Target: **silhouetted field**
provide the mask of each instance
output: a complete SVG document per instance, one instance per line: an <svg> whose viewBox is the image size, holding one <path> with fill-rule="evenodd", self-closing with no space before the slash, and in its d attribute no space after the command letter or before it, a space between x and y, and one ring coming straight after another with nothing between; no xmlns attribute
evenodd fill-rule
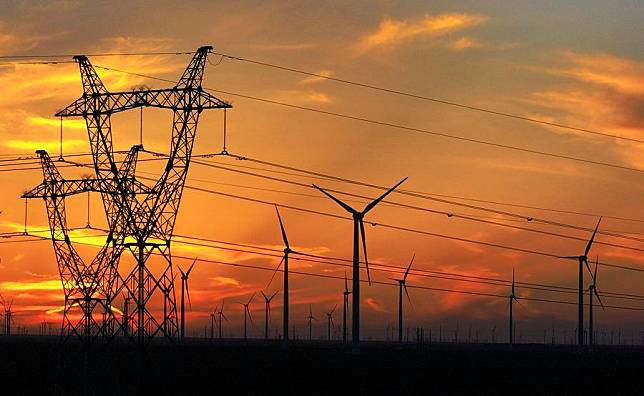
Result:
<svg viewBox="0 0 644 396"><path fill-rule="evenodd" d="M341 345L322 342L296 342L286 349L277 342L190 339L182 346L163 343L149 345L143 359L135 346L115 342L107 346L92 346L87 354L82 345L72 342L60 345L57 337L0 337L0 370L3 387L1 394L38 394L141 395L287 394L443 394L643 394L641 378L644 368L644 349L629 347L604 347L582 352L571 346L518 345L512 348L498 344L427 344L421 349L414 344L365 343L359 355L355 355Z"/></svg>

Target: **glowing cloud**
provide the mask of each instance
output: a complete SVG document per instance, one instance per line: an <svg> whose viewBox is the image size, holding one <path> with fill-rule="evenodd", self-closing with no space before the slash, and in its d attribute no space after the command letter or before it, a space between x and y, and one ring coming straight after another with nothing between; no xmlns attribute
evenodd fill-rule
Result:
<svg viewBox="0 0 644 396"><path fill-rule="evenodd" d="M374 311L384 313L388 311L383 307L373 298L366 298L365 302L369 308L370 308Z"/></svg>
<svg viewBox="0 0 644 396"><path fill-rule="evenodd" d="M5 290L13 291L42 290L62 290L62 286L60 280L42 280L38 281L30 282L10 281L0 282L0 289Z"/></svg>
<svg viewBox="0 0 644 396"><path fill-rule="evenodd" d="M425 38L439 37L455 31L459 31L479 25L487 21L488 18L484 16L462 13L446 13L437 15L427 15L422 19L415 21L403 21L388 19L383 20L376 31L365 36L360 40L357 47L360 52L366 52L377 48L386 49L392 49L402 44L411 42Z"/></svg>
<svg viewBox="0 0 644 396"><path fill-rule="evenodd" d="M49 151L54 151L59 149L60 145L60 141L45 141L39 140L35 141L23 140L9 140L2 145L7 148L31 152L42 149ZM79 139L64 139L64 148L71 149L75 149L87 146L87 142Z"/></svg>
<svg viewBox="0 0 644 396"><path fill-rule="evenodd" d="M322 70L315 73L321 77L315 76L311 76L307 77L300 81L301 84L311 84L327 80L323 77L329 77L333 76L333 72L329 70Z"/></svg>

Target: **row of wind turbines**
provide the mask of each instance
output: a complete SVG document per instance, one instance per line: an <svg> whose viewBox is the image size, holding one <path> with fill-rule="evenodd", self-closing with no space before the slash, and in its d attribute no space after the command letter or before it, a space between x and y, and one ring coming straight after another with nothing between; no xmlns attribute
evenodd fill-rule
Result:
<svg viewBox="0 0 644 396"><path fill-rule="evenodd" d="M376 199L370 202L361 212L343 202L329 192L313 184L313 186L353 216L353 238L352 289L348 289L348 280L345 273L345 287L343 293L343 313L342 336L343 342L347 342L348 328L347 324L350 295L352 304L351 318L352 322L351 337L352 350L358 353L360 345L360 244L362 244L365 268L369 285L372 285L367 255L365 226L363 218L387 196L408 179L404 178ZM587 290L589 297L589 335L588 344L593 346L593 306L595 296L604 309L597 285L597 273L598 259L595 263L594 271L591 270L587 259L601 221L600 217L582 255L574 256L562 256L558 258L578 261L578 328L578 345L583 346L585 342L584 331L584 267L589 271L592 281ZM276 205L276 211L284 244L283 255L268 284L267 289L283 264L283 289L282 342L289 343L289 254L302 254L291 248L279 210ZM414 253L402 277L398 279L390 278L399 284L398 303L398 341L403 342L403 291L411 304L406 282L415 258ZM185 319L184 288L189 300L188 278L194 266L194 261L187 271L181 271L181 340L185 338ZM509 302L509 345L514 344L514 329L513 304L521 299L515 295L515 274L513 269L512 276L511 292L508 296ZM221 306L217 306L211 314L211 337L214 337L215 324L217 324L219 337L222 337L222 320L229 320L223 312L224 300ZM268 295L261 291L265 306L264 337L268 338L270 315L270 303L280 291ZM246 303L240 303L244 308L244 323L243 338L247 339L248 320L253 321L249 307L256 295L255 292ZM327 337L331 340L331 328L336 307L327 313ZM310 339L312 335L312 321L316 319L313 314L310 306L308 319Z"/></svg>

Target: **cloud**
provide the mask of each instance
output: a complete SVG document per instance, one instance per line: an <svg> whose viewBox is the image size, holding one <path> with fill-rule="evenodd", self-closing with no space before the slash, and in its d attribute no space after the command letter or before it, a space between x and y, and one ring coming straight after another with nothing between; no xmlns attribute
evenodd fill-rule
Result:
<svg viewBox="0 0 644 396"><path fill-rule="evenodd" d="M52 290L62 290L62 285L60 280L41 280L32 282L10 281L0 282L0 289L4 290L13 291L22 291L45 290L43 291Z"/></svg>
<svg viewBox="0 0 644 396"><path fill-rule="evenodd" d="M58 150L60 146L60 141L54 140L45 141L43 140L36 140L32 141L28 140L8 140L1 145L9 149L13 149L30 152L42 149L51 152ZM63 142L63 149L74 149L85 148L88 144L87 142L79 139L65 139Z"/></svg>
<svg viewBox="0 0 644 396"><path fill-rule="evenodd" d="M314 74L320 75L319 76L311 76L307 77L300 81L301 84L312 84L327 80L323 77L329 77L333 76L333 72L329 70L321 70Z"/></svg>
<svg viewBox="0 0 644 396"><path fill-rule="evenodd" d="M220 276L215 276L217 277L210 277L207 279L211 280L218 285L222 285L239 287L241 285L239 281L238 280L233 278Z"/></svg>
<svg viewBox="0 0 644 396"><path fill-rule="evenodd" d="M466 37L461 38L448 44L447 48L458 51L462 51L468 49L475 48L479 48L484 46L484 44L474 39Z"/></svg>
<svg viewBox="0 0 644 396"><path fill-rule="evenodd" d="M294 51L308 49L315 47L311 44L301 43L285 43L281 44L277 43L270 44L269 42L265 44L253 44L243 45L243 47L256 50L269 51L273 50L286 51Z"/></svg>
<svg viewBox="0 0 644 396"><path fill-rule="evenodd" d="M35 126L41 126L52 127L57 129L60 128L60 121L59 119L40 117L42 116L27 116L27 124ZM82 120L68 119L63 121L63 125L64 129L71 128L71 129L86 130L86 123Z"/></svg>
<svg viewBox="0 0 644 396"><path fill-rule="evenodd" d="M436 15L426 15L421 19L413 21L386 19L382 20L377 30L362 37L357 44L357 49L361 53L376 49L385 49L390 50L401 45L424 39L440 37L448 34L452 32L459 31L477 26L486 22L488 18L480 15L461 13L445 13Z"/></svg>
<svg viewBox="0 0 644 396"><path fill-rule="evenodd" d="M378 302L373 298L367 298L365 301L368 307L377 312L386 313L387 311L384 307L383 308L379 302Z"/></svg>
<svg viewBox="0 0 644 396"><path fill-rule="evenodd" d="M563 63L559 66L543 67L528 67L532 71L561 77L561 82L541 91L533 92L529 102L549 112L549 114L531 114L536 117L564 124L576 125L588 129L597 130L620 136L641 139L644 128L644 62L603 54L582 54L567 50L559 52L558 60ZM644 145L617 141L616 153L628 164L638 167L644 167ZM547 128L555 133L578 135L589 139L594 137L573 130L566 130L559 128ZM606 142L605 138L595 137L597 141Z"/></svg>
<svg viewBox="0 0 644 396"><path fill-rule="evenodd" d="M321 105L334 103L334 98L325 93L313 90L283 90L285 91L280 91L271 99L278 101L287 102L300 105L313 104Z"/></svg>

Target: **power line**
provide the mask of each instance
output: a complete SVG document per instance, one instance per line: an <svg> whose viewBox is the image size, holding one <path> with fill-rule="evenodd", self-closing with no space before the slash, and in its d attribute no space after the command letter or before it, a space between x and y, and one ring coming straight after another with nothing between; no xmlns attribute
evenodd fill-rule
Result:
<svg viewBox="0 0 644 396"><path fill-rule="evenodd" d="M507 295L451 289L431 287L418 285L408 285L409 288L422 290L461 294L485 297L490 297L507 299ZM189 260L194 260L208 263L217 264L241 268L253 269L267 271L283 272L283 269L278 269L253 265L227 262L223 261L189 257L178 255L173 255L174 258ZM290 269L288 274L294 274L319 278L340 280L344 281L345 277L326 274L321 274L299 271ZM577 302L528 297L516 297L519 299L527 301L551 303L570 305L577 305ZM628 307L622 306L604 305L605 308L639 311L644 311L644 308ZM397 283L391 283L373 280L370 283L385 286L399 287ZM76 242L79 244L97 247L95 245L81 242ZM35 236L43 240L49 240L49 238ZM366 283L366 280L360 280L360 282ZM151 253L157 255L159 253Z"/></svg>
<svg viewBox="0 0 644 396"><path fill-rule="evenodd" d="M498 214L531 222L540 223L547 225L570 228L582 231L593 232L593 228L582 227L565 223L553 221L546 219L524 215L506 211L469 204L434 197L426 193L417 193L403 189L393 191L395 194L411 196L417 198L429 200L445 204L453 205L475 210ZM387 191L387 187L374 184L331 175L322 173L279 164L268 161L252 158L245 156L240 156L228 153L231 157L261 164L287 170L309 174L359 186L368 187ZM644 243L644 239L637 238L608 232L599 230L598 234L633 240Z"/></svg>
<svg viewBox="0 0 644 396"><path fill-rule="evenodd" d="M455 107L518 120L591 134L640 143L644 143L644 140L636 139L581 127L547 121L511 113L484 108L424 95L416 94L355 81L330 76L256 60L213 51L213 54L229 59L296 73L336 82L383 92L432 102ZM94 57L131 56L187 55L192 55L194 51L178 51L174 52L142 52L120 53L88 53L83 55ZM2 55L0 59L20 59L67 58L76 56L80 54L36 54L34 55ZM53 61L48 62L23 62L23 64L45 64L76 63L73 61ZM215 66L219 64L220 60Z"/></svg>
<svg viewBox="0 0 644 396"><path fill-rule="evenodd" d="M501 244L482 241L442 234L405 227L373 222L368 222L372 225L402 231L445 239L501 249L559 259L560 255L547 252L510 246ZM185 188L192 190L241 200L289 209L301 212L339 219L352 221L351 218L320 211L289 205L248 197L211 190L194 186L186 185ZM602 262L598 262L598 265L637 272L644 272L644 269ZM141 179L152 180L146 177L141 177Z"/></svg>
<svg viewBox="0 0 644 396"><path fill-rule="evenodd" d="M575 211L556 208L551 208L506 202L453 195L442 194L431 192L425 192L416 190L400 189L400 192L405 192L426 195L432 197L450 198L455 199L483 203L544 211L598 218L601 217L608 219L640 223L644 223L644 219L629 218L609 215L606 214ZM289 172L266 168L241 165L239 164L229 164L213 161L208 161L211 163L232 167L255 170L265 172L320 180L340 182L345 183L345 179L339 178L335 176L323 176L319 173L314 174L310 171L300 169L299 172ZM237 159L254 161L251 158L232 155ZM523 215L519 215L521 221L525 221L529 216ZM539 218L530 217L533 220L539 221ZM270 165L283 167L283 165L274 164ZM298 168L288 167L292 170ZM588 228L583 228L583 230L591 230ZM393 192L399 193L398 189ZM623 233L631 233L629 232L620 232Z"/></svg>
<svg viewBox="0 0 644 396"><path fill-rule="evenodd" d="M463 242L504 249L524 253L539 255L559 259L560 255L528 249L509 246L496 243L487 242L452 236L400 226L370 222L374 226L378 225L382 227L436 237ZM245 200L253 202L271 205L279 205L275 203L257 199L219 192L192 186L186 185L186 188L198 191L224 196ZM343 219L347 220L348 218L341 216L323 212L287 205L278 204L282 207L310 213ZM604 266L640 272L644 272L644 269L637 268L607 263L598 263ZM90 166L86 164L78 164L75 166ZM146 177L140 177L146 180L153 180Z"/></svg>
<svg viewBox="0 0 644 396"><path fill-rule="evenodd" d="M4 55L0 56L0 59L21 59L64 58L68 58L81 55L95 57L129 56L147 56L170 55L193 55L195 51L179 51L175 52L140 52L118 53L93 53L59 54L38 54L30 55L24 54L18 55L14 54L10 55Z"/></svg>
<svg viewBox="0 0 644 396"><path fill-rule="evenodd" d="M491 225L552 236L585 242L586 239L569 235L551 232L508 224L495 221L478 218L466 215L420 207L387 200L381 202L394 206L437 214ZM229 171L280 182L306 188L313 188L313 186L293 181L267 176L239 170L231 169L223 166L211 164L196 159L193 163L200 165ZM597 241L596 244L643 252L644 250L639 248L605 242ZM327 188L327 191L362 199L372 199L369 197L340 190ZM631 240L634 237L624 237Z"/></svg>
<svg viewBox="0 0 644 396"><path fill-rule="evenodd" d="M245 62L267 67L296 73L327 80L350 85L388 93L432 102L455 107L513 119L565 129L601 136L640 143L644 143L644 140L637 139L608 133L600 131L547 121L521 115L474 106L438 98L391 89L378 86L330 76L265 62L251 59L234 56L218 52L213 53L229 59Z"/></svg>
<svg viewBox="0 0 644 396"><path fill-rule="evenodd" d="M264 98L204 87L203 89L208 91L230 95L246 99L302 110L365 123L436 136L448 139L488 146L502 149L567 160L594 165L608 167L616 169L638 172L644 172L643 169L617 164L549 152L479 139L445 133L388 122L375 120L364 117L329 111L292 104ZM171 80L139 73L130 72L110 67L95 65L96 68L128 74L150 79L177 84Z"/></svg>
<svg viewBox="0 0 644 396"><path fill-rule="evenodd" d="M272 257L277 259L282 257L282 251L258 246L220 241L199 237L193 237L182 235L173 235L181 239L194 240L231 246L238 246L253 249L256 251L243 249L208 245L202 243L188 242L180 240L174 242L196 246L254 254L264 256ZM509 287L513 282L503 279L466 275L441 271L435 271L418 268L418 266L409 273L416 276L474 283L500 286ZM340 258L297 252L293 252L293 259L302 261L346 267L352 267L352 260ZM577 295L578 291L576 288L538 283L516 282L517 286L524 289L571 294ZM405 273L406 268L385 264L371 262L371 270L400 274ZM639 295L609 292L605 290L601 292L603 296L614 298L620 298L639 301L644 299L644 295ZM302 256L315 258L324 260L324 261L308 259L296 256ZM344 264L336 263L328 260L333 260L348 263ZM258 252L257 250L262 250L267 252Z"/></svg>

